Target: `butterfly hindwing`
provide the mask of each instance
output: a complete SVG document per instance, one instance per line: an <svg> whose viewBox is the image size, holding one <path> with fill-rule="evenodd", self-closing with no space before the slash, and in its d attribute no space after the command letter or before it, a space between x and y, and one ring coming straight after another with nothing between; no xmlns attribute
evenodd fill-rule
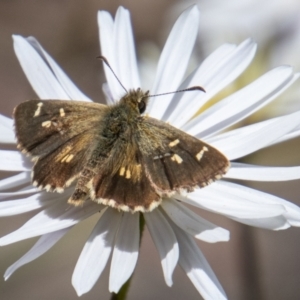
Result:
<svg viewBox="0 0 300 300"><path fill-rule="evenodd" d="M101 168L97 168L97 173L93 179L92 186L93 191L91 195L95 201L115 207L122 210L141 211L151 210L160 203L161 197L156 193L155 189L151 184L150 180L146 173L146 168L142 160L142 155L134 138L128 134L128 138L125 144L122 140L116 141L107 158L101 165Z"/></svg>
<svg viewBox="0 0 300 300"><path fill-rule="evenodd" d="M60 191L66 186L71 183L71 179L75 179L85 162L91 149L91 141L97 138L97 132L100 132L101 122L106 106L97 103L77 102L58 100L31 100L22 103L15 108L14 113L16 134L18 141L18 148L30 156L32 156L35 163L33 170L33 183L41 188Z"/></svg>

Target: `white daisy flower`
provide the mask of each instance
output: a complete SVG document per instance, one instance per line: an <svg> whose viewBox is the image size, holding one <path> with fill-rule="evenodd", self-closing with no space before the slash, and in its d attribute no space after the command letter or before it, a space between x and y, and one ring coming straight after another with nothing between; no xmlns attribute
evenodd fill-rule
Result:
<svg viewBox="0 0 300 300"><path fill-rule="evenodd" d="M256 45L250 38L239 45L225 44L212 53L195 71L185 78L186 69L196 38L199 25L199 10L195 5L182 13L173 27L159 60L155 80L150 93L156 94L199 85L203 86L207 92L190 92L174 94L152 99L146 112L153 117L165 121L210 144L218 149L233 161L260 149L300 136L300 111L284 116L225 132L223 130L245 118L272 101L294 82L299 76L288 66L275 68L249 85L209 108L202 114L194 118L195 112L217 93L241 74L250 63L255 53ZM133 273L139 254L139 213L125 213L90 201L80 208L68 204L67 200L72 192L71 187L61 194L41 192L32 186L30 176L32 165L19 151L0 150L0 170L19 173L0 181L1 199L11 199L0 202L0 216L9 216L37 210L36 215L18 229L0 239L1 246L36 236L41 236L34 246L7 270L4 276L7 280L17 269L45 253L76 224L94 214L99 214L99 219L83 249L73 273L72 283L79 296L91 290L107 265L108 259L112 256L109 280L109 290L116 293ZM204 299L226 299L226 294L196 243L193 237L211 243L229 240L229 232L203 219L188 208L187 204L226 216L241 223L273 230L285 229L291 226L300 226L300 207L278 197L228 181L220 180L207 187L196 190L186 195L177 195L169 199L164 199L161 205L149 213L144 213L145 220L161 259L163 273L167 285L172 286L172 274L178 262ZM14 36L14 48L21 65L34 90L41 99L91 100L78 89L56 63L33 37ZM128 89L140 88L140 83L129 14L127 10L120 7L114 21L108 12L100 11L98 17L100 32L101 52L107 59L122 83ZM231 162L231 168L225 177L230 180L280 181L300 179L300 167L267 167ZM109 70L105 67L107 82L105 89L109 104L116 102L125 92ZM13 120L0 115L0 144L15 144Z"/></svg>

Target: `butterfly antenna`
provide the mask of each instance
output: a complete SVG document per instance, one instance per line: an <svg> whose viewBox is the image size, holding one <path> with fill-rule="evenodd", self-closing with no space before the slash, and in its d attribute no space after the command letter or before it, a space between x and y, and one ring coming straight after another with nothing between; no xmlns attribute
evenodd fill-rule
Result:
<svg viewBox="0 0 300 300"><path fill-rule="evenodd" d="M111 71L119 83L125 91L127 94L128 92L126 88L125 88L115 73L109 63L107 59L103 56L98 56L97 58L102 60L107 66Z"/></svg>
<svg viewBox="0 0 300 300"><path fill-rule="evenodd" d="M199 86L196 86L192 87L184 89L171 92L164 93L152 95L148 95L144 97L153 97L165 95L177 93L189 91L197 91L195 90L204 91L202 92L206 93L205 89L203 87Z"/></svg>

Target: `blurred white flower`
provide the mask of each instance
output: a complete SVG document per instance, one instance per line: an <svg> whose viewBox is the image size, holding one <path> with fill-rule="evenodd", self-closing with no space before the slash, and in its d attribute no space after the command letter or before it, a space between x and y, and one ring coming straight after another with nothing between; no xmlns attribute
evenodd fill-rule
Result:
<svg viewBox="0 0 300 300"><path fill-rule="evenodd" d="M151 116L166 121L190 134L200 138L222 151L232 161L266 147L300 136L300 110L294 113L223 133L225 129L250 115L276 98L300 76L287 66L275 68L249 85L207 109L203 114L193 118L195 112L217 93L240 75L250 63L255 53L256 45L250 38L239 45L225 44L211 54L184 80L185 73L198 31L199 13L197 7L193 6L182 13L174 25L160 57L151 94L156 94L197 85L204 86L206 94L192 92L165 96L151 101L147 111ZM6 271L5 279L9 278L19 267L37 258L51 248L72 226L93 214L99 214L99 220L84 247L74 270L72 282L79 296L86 293L94 286L112 254L109 281L109 290L116 293L132 274L137 261L139 250L139 213L126 213L91 202L81 207L74 207L66 203L71 193L70 188L62 194L41 192L32 186L30 180L31 163L18 151L0 150L0 170L19 173L0 181L1 200L10 199L0 202L0 216L8 216L38 210L37 214L17 230L0 239L1 246L36 236L41 236L35 245ZM204 299L226 299L226 295L195 241L194 237L211 243L229 240L229 232L203 219L186 207L185 203L219 214L248 225L274 230L286 229L291 226L300 226L300 208L284 199L228 181L220 180L203 189L198 189L187 195L177 195L169 199L164 199L161 206L149 213L143 215L159 254L166 283L171 287L174 268L178 262ZM79 90L33 37L14 36L15 52L25 73L33 88L41 99L91 100ZM120 7L114 21L108 12L100 11L98 17L102 54L107 58L116 74L127 89L140 87L140 82L129 15L128 11ZM229 179L263 181L286 181L300 178L300 167L265 167L232 162L232 166L225 177ZM106 90L110 102L118 101L124 92L111 73L105 68L107 83ZM1 144L14 144L13 120L0 115Z"/></svg>
<svg viewBox="0 0 300 300"><path fill-rule="evenodd" d="M269 0L262 1L256 0L246 0L242 2L237 0L226 0L228 1L214 0L208 1L202 0L198 0L197 3L202 12L201 19L201 26L199 31L200 43L206 55L210 51L226 41L237 42L250 36L258 42L260 47L264 47L274 39L276 39L274 46L269 50L276 51L276 44L287 40L294 39L296 31L300 32L299 24L300 10L299 1L295 0L279 0L275 1ZM178 5L174 7L173 13L176 13L184 7L196 1L181 1ZM297 59L300 64L300 59L297 58Z"/></svg>
<svg viewBox="0 0 300 300"><path fill-rule="evenodd" d="M233 0L213 0L209 1L203 0L198 0L197 3L201 11L201 24L197 43L198 53L202 57L206 57L214 49L225 42L238 43L248 37L254 39L259 45L259 56L252 68L256 74L264 72L269 69L282 64L288 64L293 66L296 70L300 70L300 57L299 53L300 43L300 6L298 0L278 0L274 1L270 0L261 1L257 0L247 0L243 1ZM300 93L300 87L293 87L288 93L289 97L283 101L279 99L265 110L261 111L259 120L263 114L263 119L289 113L294 111L300 109L299 97ZM176 15L189 5L195 4L195 1L180 1L175 5L171 11L171 16Z"/></svg>

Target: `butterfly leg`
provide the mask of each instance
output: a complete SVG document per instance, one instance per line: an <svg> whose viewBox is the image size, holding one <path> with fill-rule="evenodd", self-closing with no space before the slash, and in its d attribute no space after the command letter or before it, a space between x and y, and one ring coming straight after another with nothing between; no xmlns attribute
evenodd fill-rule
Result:
<svg viewBox="0 0 300 300"><path fill-rule="evenodd" d="M95 175L94 171L91 170L87 168L85 168L80 174L79 178L76 185L75 190L72 195L68 200L68 203L72 204L76 206L83 205L84 201L90 196L91 185L91 181L92 179Z"/></svg>

